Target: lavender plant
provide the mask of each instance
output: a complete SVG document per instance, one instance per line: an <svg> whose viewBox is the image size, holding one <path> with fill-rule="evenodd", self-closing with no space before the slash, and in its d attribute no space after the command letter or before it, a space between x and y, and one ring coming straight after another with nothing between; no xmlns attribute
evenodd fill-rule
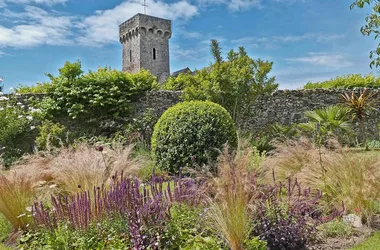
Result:
<svg viewBox="0 0 380 250"><path fill-rule="evenodd" d="M88 191L82 192L72 196L52 196L52 208L50 209L41 202L36 202L33 207L33 215L35 224L52 229L57 228L60 223L67 222L73 229L84 230L88 228L92 223L96 223L108 218L117 217L123 217L126 221L130 241L134 249L145 249L149 246L152 249L159 249L160 245L160 236L163 232L165 223L170 217L169 210L173 203L199 204L201 197L199 192L201 184L191 179L185 179L179 178L170 182L166 182L161 178L153 177L148 185L141 184L137 179L129 178L125 178L122 173L117 181L117 174L113 175L114 182L108 190L103 186L94 188L92 192Z"/></svg>

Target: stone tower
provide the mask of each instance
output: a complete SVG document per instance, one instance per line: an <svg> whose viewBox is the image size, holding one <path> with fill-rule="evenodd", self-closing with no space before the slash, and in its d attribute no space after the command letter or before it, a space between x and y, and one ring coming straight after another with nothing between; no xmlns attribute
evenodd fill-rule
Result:
<svg viewBox="0 0 380 250"><path fill-rule="evenodd" d="M146 15L139 13L126 21L119 26L119 31L120 41L123 47L123 52L122 57L123 65L122 70L134 73L138 72L142 69L149 70L153 75L157 77L158 82L163 82L170 76L169 59L169 40L171 36L171 20L164 19Z"/></svg>

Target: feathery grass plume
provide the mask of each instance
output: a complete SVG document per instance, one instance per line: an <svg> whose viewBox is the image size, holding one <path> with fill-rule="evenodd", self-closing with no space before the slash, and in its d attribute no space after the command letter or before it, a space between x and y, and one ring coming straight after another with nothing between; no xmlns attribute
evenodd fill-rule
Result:
<svg viewBox="0 0 380 250"><path fill-rule="evenodd" d="M362 217L364 222L370 223L374 215L380 211L380 155L376 152L344 152L339 154L331 152L325 155L323 164L326 171L325 178L323 182L321 170L315 165L311 164L301 171L298 175L299 180L306 185L323 190L324 194L322 201L326 207L337 207L343 201L348 212L354 213Z"/></svg>
<svg viewBox="0 0 380 250"><path fill-rule="evenodd" d="M104 146L102 151L97 150L93 147L84 143L77 145L76 149L68 148L62 148L55 159L51 162L51 166L54 178L57 182L66 191L73 194L83 190L91 190L95 186L109 185L114 173L118 171L123 171L127 175L136 175L143 163L137 158L132 158L132 154L133 146L128 146L124 149L120 144L112 148Z"/></svg>
<svg viewBox="0 0 380 250"><path fill-rule="evenodd" d="M215 198L209 198L211 206L210 213L210 220L212 224L220 233L233 250L242 250L244 246L244 242L247 238L250 232L251 227L250 222L251 217L252 201L256 190L253 178L254 174L249 171L251 163L251 151L247 150L235 156L229 154L227 147L218 160L218 177L214 178Z"/></svg>
<svg viewBox="0 0 380 250"><path fill-rule="evenodd" d="M315 165L315 162L319 162L319 157L318 150L312 142L306 138L302 138L297 141L289 141L285 144L286 143L280 143L276 145L276 150L273 155L266 158L263 164L263 168L265 172L265 179L266 183L271 183L273 180L273 176L272 171L274 170L276 175L276 179L280 181L285 181L289 177L297 177L297 174L304 168L310 165Z"/></svg>
<svg viewBox="0 0 380 250"><path fill-rule="evenodd" d="M283 181L288 177L297 178L300 184L305 187L322 190L324 194L319 203L329 209L332 207L340 207L343 200L347 211L362 216L363 220L369 222L375 213L380 211L380 156L377 152L353 151L344 150L336 152L323 149L322 158L323 170L320 166L318 149L314 147L311 143L300 142L296 142L289 146L283 145L277 147L277 152L272 156L267 158L263 166L266 168L267 183L270 179L272 169L274 169L278 180Z"/></svg>
<svg viewBox="0 0 380 250"><path fill-rule="evenodd" d="M13 173L6 176L4 175L0 175L0 213L3 214L10 223L15 230L27 228L31 222L31 218L28 214L27 207L31 206L33 202L34 191L33 188L33 181L29 178L16 173Z"/></svg>

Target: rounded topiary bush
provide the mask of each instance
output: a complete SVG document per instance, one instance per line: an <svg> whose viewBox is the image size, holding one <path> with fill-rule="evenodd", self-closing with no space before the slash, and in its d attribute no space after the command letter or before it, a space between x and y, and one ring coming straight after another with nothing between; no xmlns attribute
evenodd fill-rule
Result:
<svg viewBox="0 0 380 250"><path fill-rule="evenodd" d="M234 123L228 112L220 105L207 101L192 101L180 103L170 108L163 114L155 125L152 140L152 155L155 162L156 166L171 173L177 173L181 167L190 167L197 165L210 164L216 159L222 149L224 144L228 143L231 149L236 148L237 144L237 136Z"/></svg>

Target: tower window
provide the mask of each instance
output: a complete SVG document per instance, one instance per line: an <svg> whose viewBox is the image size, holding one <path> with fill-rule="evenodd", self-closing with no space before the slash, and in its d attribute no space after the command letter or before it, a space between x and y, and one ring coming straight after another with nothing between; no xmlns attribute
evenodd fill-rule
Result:
<svg viewBox="0 0 380 250"><path fill-rule="evenodd" d="M156 60L156 50L157 49L153 48L153 60Z"/></svg>
<svg viewBox="0 0 380 250"><path fill-rule="evenodd" d="M131 58L129 58L131 63L132 61L132 51L130 49L129 53L129 57Z"/></svg>

